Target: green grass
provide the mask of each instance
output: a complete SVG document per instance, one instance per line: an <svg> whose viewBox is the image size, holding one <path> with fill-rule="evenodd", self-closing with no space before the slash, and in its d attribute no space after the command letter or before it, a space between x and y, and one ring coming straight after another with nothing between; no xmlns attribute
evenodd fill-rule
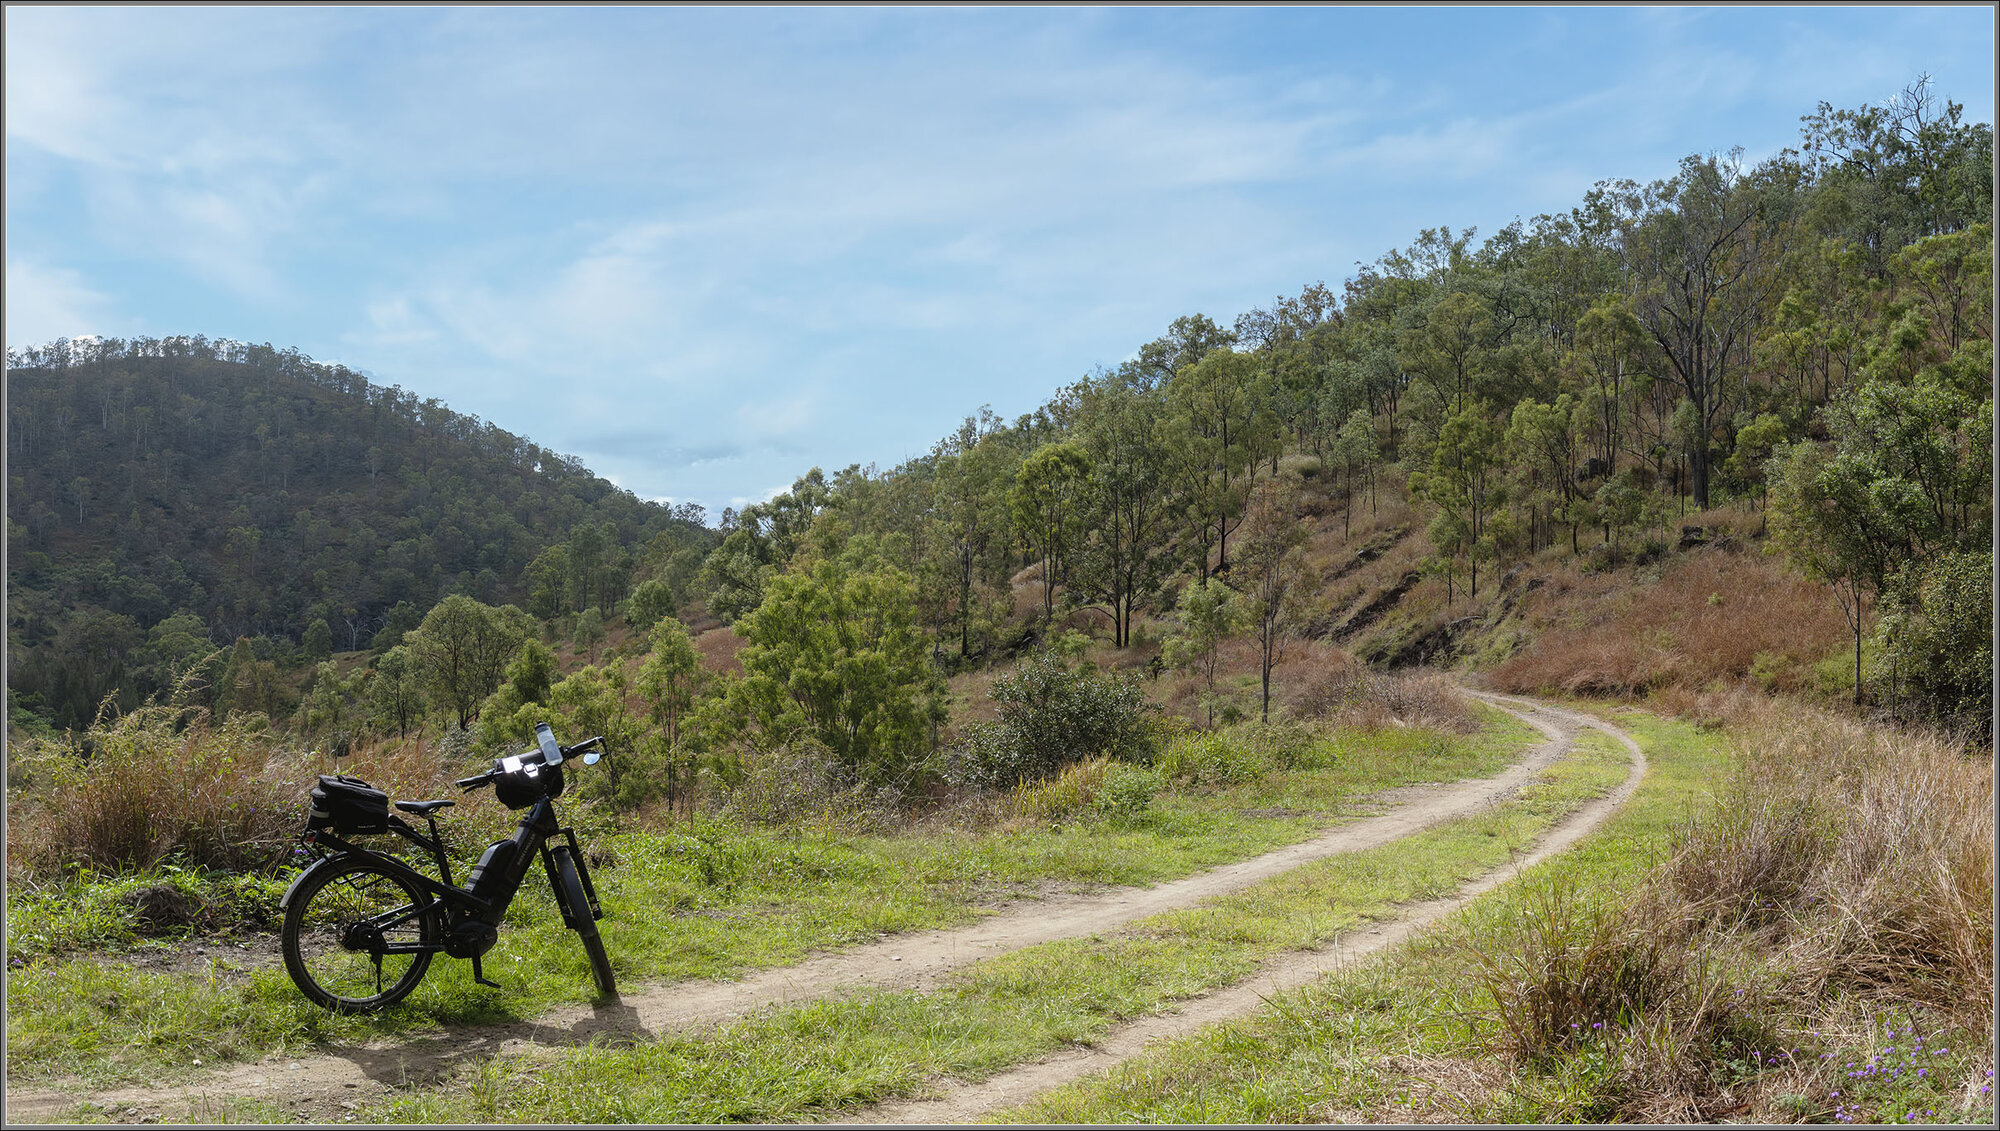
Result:
<svg viewBox="0 0 2000 1131"><path fill-rule="evenodd" d="M1315 946L1364 921L1392 916L1397 903L1442 895L1513 857L1583 799L1600 795L1625 777L1624 752L1594 742L1579 747L1508 804L1385 847L1309 864L1201 906L1148 917L1119 932L1046 944L969 966L939 993L873 992L770 1012L708 1033L672 1035L631 1048L571 1050L534 1063L496 1061L448 1087L419 1090L363 1114L387 1122L555 1120L566 1122L692 1122L771 1121L832 1115L887 1098L921 1094L937 1075L976 1079L1056 1049L1098 1037L1113 1025L1241 979L1284 951Z"/></svg>
<svg viewBox="0 0 2000 1131"><path fill-rule="evenodd" d="M1414 1108L1408 1097L1429 1092L1424 1080L1449 1080L1460 1062L1487 1058L1492 1035L1472 1022L1481 1005L1455 940L1524 911L1524 884L1511 884L1483 897L1437 930L1371 965L1280 996L1261 1012L1154 1048L1103 1075L1059 1088L995 1121L1056 1123L1393 1121ZM1632 712L1619 712L1614 721L1642 744L1650 770L1634 797L1597 833L1531 872L1530 881L1561 874L1616 888L1627 886L1651 861L1653 848L1725 765L1717 744L1692 729ZM1613 747L1610 738L1591 732L1577 745L1602 753Z"/></svg>
<svg viewBox="0 0 2000 1131"><path fill-rule="evenodd" d="M1028 1105L999 1115L994 1122L1065 1123L1352 1122L1581 1123L1611 1121L1634 1093L1633 1065L1645 1061L1646 1026L1608 1024L1605 1036L1580 1039L1554 1060L1523 1064L1500 1054L1506 1039L1470 961L1474 954L1502 952L1521 924L1547 914L1551 899L1617 900L1657 862L1670 832L1703 803L1730 765L1719 736L1635 711L1597 709L1635 737L1649 756L1649 773L1636 795L1596 835L1485 897L1423 937L1367 966L1276 997L1259 1013L1154 1047L1102 1075L1054 1090ZM1760 1086L1769 1112L1814 1122L1980 1122L1991 1115L1991 1033L1972 1033L1878 1004L1849 1002L1849 1016L1811 1028L1794 1019L1758 1012L1758 971L1753 965L1711 973L1719 985L1752 995L1728 1024L1735 1043L1712 1051L1723 1088ZM1928 1034L1928 1045L1914 1049L1913 1037Z"/></svg>
<svg viewBox="0 0 2000 1131"><path fill-rule="evenodd" d="M586 842L612 856L595 874L608 911L601 928L621 985L732 977L894 932L966 924L997 898L1043 885L1151 884L1295 843L1356 812L1356 798L1388 786L1490 774L1539 737L1508 716L1486 711L1487 729L1466 738L1410 729L1333 734L1294 765L1232 786L1164 792L1138 820L1078 820L1011 833L967 829L897 837L766 829L706 818L669 831L592 834ZM117 896L142 879L79 882L25 898L10 892L9 1069L20 1081L68 1074L96 1084L187 1077L193 1055L214 1063L435 1030L443 1026L527 1020L554 1006L589 1001L591 985L582 950L560 924L545 884L530 876L485 967L503 991L476 987L467 962L442 959L405 1004L376 1016L335 1018L307 1005L278 968L238 977L192 977L136 971L115 960L121 949L180 945L177 940L137 941ZM201 877L210 887L238 882L231 878Z"/></svg>

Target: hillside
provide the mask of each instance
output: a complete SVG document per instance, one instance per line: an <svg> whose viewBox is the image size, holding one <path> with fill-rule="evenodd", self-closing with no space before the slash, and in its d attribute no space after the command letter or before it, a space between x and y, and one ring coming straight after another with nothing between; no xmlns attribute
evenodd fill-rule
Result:
<svg viewBox="0 0 2000 1131"><path fill-rule="evenodd" d="M601 566L627 585L633 556L655 540L705 545L699 517L640 500L562 456L432 400L287 351L194 338L66 343L8 358L10 632L14 702L69 728L87 723L103 695L115 689L126 707L158 688L170 663L241 637L259 638L266 649L306 645L322 623L333 648L365 648L385 626L409 629L444 594L461 591L488 602L525 602L524 571L539 553L588 527L617 551Z"/></svg>

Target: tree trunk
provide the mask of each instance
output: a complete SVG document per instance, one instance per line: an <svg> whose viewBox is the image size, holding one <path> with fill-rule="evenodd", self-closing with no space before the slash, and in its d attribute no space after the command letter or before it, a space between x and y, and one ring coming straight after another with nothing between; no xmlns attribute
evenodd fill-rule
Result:
<svg viewBox="0 0 2000 1131"><path fill-rule="evenodd" d="M1855 706L1860 707L1863 701L1862 686L1862 634L1860 626L1859 603L1857 599L1857 614L1855 624L1855 687L1854 702Z"/></svg>

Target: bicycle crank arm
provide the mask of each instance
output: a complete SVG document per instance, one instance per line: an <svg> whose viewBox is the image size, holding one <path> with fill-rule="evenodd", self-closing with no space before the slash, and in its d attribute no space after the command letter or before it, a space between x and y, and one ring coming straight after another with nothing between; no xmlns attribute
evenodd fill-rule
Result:
<svg viewBox="0 0 2000 1131"><path fill-rule="evenodd" d="M493 988L503 988L499 983L486 979L483 975L483 971L480 957L476 955L471 960L473 967L473 980L478 984Z"/></svg>

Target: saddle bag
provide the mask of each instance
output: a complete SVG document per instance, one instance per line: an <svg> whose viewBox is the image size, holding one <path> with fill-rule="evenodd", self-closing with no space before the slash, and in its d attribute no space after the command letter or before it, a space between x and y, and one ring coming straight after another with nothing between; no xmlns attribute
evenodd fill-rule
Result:
<svg viewBox="0 0 2000 1131"><path fill-rule="evenodd" d="M386 792L369 786L365 781L340 775L319 775L317 786L311 791L308 829L330 829L339 836L387 832L389 827L389 799Z"/></svg>

